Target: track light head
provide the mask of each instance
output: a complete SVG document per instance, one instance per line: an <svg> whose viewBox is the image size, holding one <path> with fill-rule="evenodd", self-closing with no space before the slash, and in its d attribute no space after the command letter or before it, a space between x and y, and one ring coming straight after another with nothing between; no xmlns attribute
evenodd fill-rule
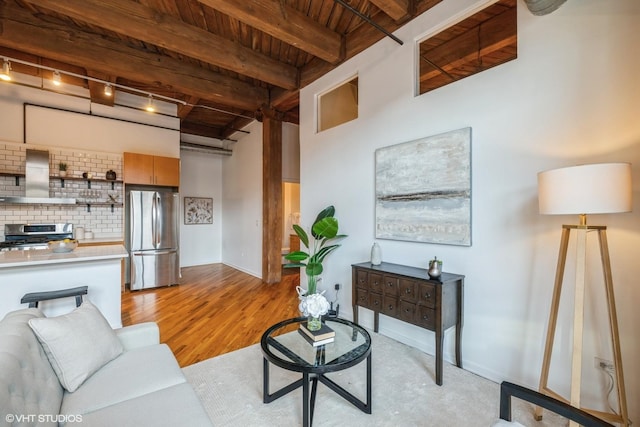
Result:
<svg viewBox="0 0 640 427"><path fill-rule="evenodd" d="M112 87L110 83L106 83L104 90L104 92L105 96L110 97L114 94L113 93Z"/></svg>
<svg viewBox="0 0 640 427"><path fill-rule="evenodd" d="M12 80L11 73L11 66L9 60L5 58L3 64L2 68L2 72L0 74L0 79L5 81L9 81Z"/></svg>
<svg viewBox="0 0 640 427"><path fill-rule="evenodd" d="M53 73L52 81L54 85L59 86L61 85L61 76L59 72L60 71L54 70Z"/></svg>
<svg viewBox="0 0 640 427"><path fill-rule="evenodd" d="M153 97L150 93L148 97L148 102L146 107L146 111L150 112L154 112L155 111L155 107Z"/></svg>

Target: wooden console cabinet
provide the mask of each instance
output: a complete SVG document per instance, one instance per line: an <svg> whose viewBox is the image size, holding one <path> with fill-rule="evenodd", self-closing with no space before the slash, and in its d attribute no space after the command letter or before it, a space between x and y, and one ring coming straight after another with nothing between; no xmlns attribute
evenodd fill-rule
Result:
<svg viewBox="0 0 640 427"><path fill-rule="evenodd" d="M436 383L442 386L444 331L453 326L456 326L456 365L462 369L461 338L463 323L463 306L464 276L455 274L443 273L438 281L430 279L425 269L384 262L376 266L368 262L352 265L352 294L354 322L358 324L358 307L364 307L374 311L374 331L378 332L380 313L435 332L436 362Z"/></svg>
<svg viewBox="0 0 640 427"><path fill-rule="evenodd" d="M124 152L123 157L123 166L124 176L123 181L127 184L140 184L179 187L180 177L180 159L176 158L157 156L135 153Z"/></svg>

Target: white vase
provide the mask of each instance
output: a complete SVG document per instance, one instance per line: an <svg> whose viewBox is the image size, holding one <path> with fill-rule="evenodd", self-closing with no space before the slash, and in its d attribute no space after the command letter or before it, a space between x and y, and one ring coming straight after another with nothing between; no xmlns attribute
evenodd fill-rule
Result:
<svg viewBox="0 0 640 427"><path fill-rule="evenodd" d="M382 262L382 252L380 247L378 243L376 242L372 245L371 252L371 264L374 265L380 265Z"/></svg>

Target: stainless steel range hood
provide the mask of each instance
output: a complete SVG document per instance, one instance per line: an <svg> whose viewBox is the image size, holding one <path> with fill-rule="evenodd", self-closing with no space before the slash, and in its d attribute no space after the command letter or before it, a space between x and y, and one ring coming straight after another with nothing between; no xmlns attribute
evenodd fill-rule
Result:
<svg viewBox="0 0 640 427"><path fill-rule="evenodd" d="M0 196L0 203L11 204L76 204L75 198L55 198L49 197L49 151L27 149L26 154L25 177L25 196Z"/></svg>

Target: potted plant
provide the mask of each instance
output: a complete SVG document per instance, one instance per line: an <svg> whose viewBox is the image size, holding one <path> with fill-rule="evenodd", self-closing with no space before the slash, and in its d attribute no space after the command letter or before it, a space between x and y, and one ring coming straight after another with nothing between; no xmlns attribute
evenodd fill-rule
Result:
<svg viewBox="0 0 640 427"><path fill-rule="evenodd" d="M301 227L294 224L293 228L307 252L300 250L285 255L285 259L293 262L284 265L285 268L304 267L307 278L308 289L298 289L301 301L300 310L305 315L311 315L309 327L320 327L320 315L326 314L329 304L324 304L321 300L327 298L312 297L308 305L306 297L317 293L317 281L323 270L323 261L327 256L341 245L334 242L347 236L338 234L338 221L335 217L335 206L328 206L318 214L312 226L310 235ZM322 306L319 311L318 305ZM312 321L316 324L311 325Z"/></svg>
<svg viewBox="0 0 640 427"><path fill-rule="evenodd" d="M64 177L66 176L67 172L67 165L65 162L61 162L58 164L59 172L59 176Z"/></svg>

